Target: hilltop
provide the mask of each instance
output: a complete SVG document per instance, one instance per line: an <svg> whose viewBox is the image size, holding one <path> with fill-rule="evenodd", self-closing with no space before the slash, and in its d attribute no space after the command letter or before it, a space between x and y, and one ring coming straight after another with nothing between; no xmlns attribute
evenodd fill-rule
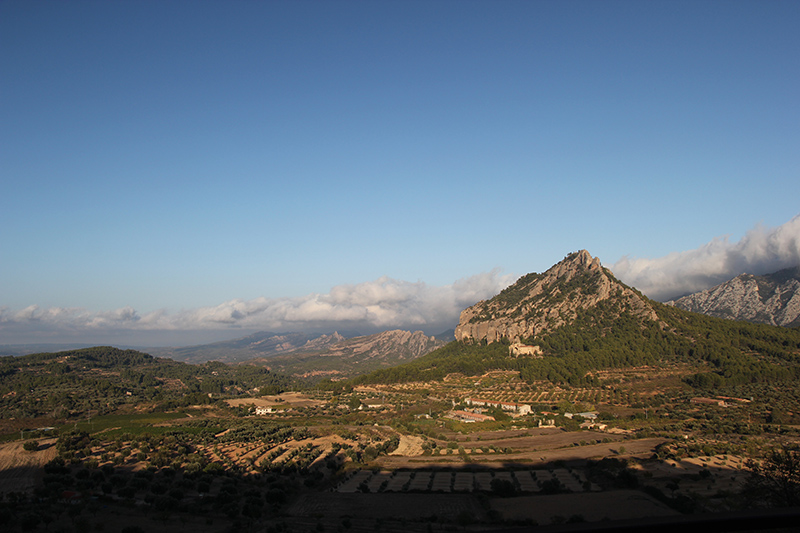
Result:
<svg viewBox="0 0 800 533"><path fill-rule="evenodd" d="M543 333L574 322L580 311L597 306L601 302L612 302L640 319L654 321L658 318L655 309L643 295L615 279L609 270L602 267L598 258L593 258L585 249L571 254L542 274L531 273L522 277L515 283L489 300L480 302L464 310L461 314L459 323L455 330L456 340L466 340L496 342L504 338L517 342L522 338L532 338Z"/></svg>
<svg viewBox="0 0 800 533"><path fill-rule="evenodd" d="M388 382L441 379L451 373L477 375L490 370L514 370L528 383L544 380L576 386L597 383L597 370L645 365L691 365L695 372L685 380L696 386L709 387L795 378L800 375L800 332L781 328L724 320L688 312L653 301L619 281L585 250L571 254L542 274L528 274L494 297L464 310L455 334L457 340L411 363L362 377L357 382ZM529 355L515 357L514 350L519 344L530 346Z"/></svg>
<svg viewBox="0 0 800 533"><path fill-rule="evenodd" d="M668 303L685 310L701 313L721 318L746 321L788 327L800 327L800 265L770 274L760 275L742 274L726 282L706 290L682 297Z"/></svg>
<svg viewBox="0 0 800 533"><path fill-rule="evenodd" d="M236 396L245 393L259 392L263 394L280 392L296 384L289 378L254 365L231 366L216 362L196 365L159 358L138 351L103 346L60 352L0 357L0 426L9 419L48 417L55 419L66 419L83 416L90 412L96 415L130 411L147 404L149 409L162 409L183 406L213 404L220 395Z"/></svg>

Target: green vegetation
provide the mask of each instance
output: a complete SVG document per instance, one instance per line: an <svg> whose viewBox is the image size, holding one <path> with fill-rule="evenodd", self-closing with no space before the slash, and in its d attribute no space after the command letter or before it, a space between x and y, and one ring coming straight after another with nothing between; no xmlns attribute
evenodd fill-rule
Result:
<svg viewBox="0 0 800 533"><path fill-rule="evenodd" d="M58 419L108 414L127 406L149 404L151 411L165 410L194 405L207 405L215 402L224 395L234 396L256 392L260 394L278 393L298 384L288 378L254 365L231 366L216 362L194 365L156 358L140 352L109 347L97 347L70 351L0 358L0 418L26 418L47 416Z"/></svg>
<svg viewBox="0 0 800 533"><path fill-rule="evenodd" d="M749 323L724 320L688 312L653 302L661 321L643 320L632 313L621 300L608 299L591 308L579 311L576 321L524 342L541 346L546 354L544 358L509 358L506 343L475 343L455 341L410 363L379 371L354 379L352 384L373 383L390 383L437 380L456 372L468 375L478 375L491 370L515 370L529 384L542 380L573 386L598 385L592 371L603 369L683 363L703 366L708 369L688 378L686 382L695 387L709 389L755 382L769 382L793 380L800 376L800 331Z"/></svg>
<svg viewBox="0 0 800 533"><path fill-rule="evenodd" d="M745 488L745 492L754 506L783 507L795 507L800 505L800 450L790 447L784 447L772 450L762 462L751 461L749 465L752 473Z"/></svg>

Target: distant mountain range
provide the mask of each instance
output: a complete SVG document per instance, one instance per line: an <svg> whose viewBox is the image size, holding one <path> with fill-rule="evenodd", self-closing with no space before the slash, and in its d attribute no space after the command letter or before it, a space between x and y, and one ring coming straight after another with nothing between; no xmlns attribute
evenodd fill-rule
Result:
<svg viewBox="0 0 800 533"><path fill-rule="evenodd" d="M252 360L246 363L262 364L274 371L305 378L325 378L340 379L408 362L426 354L444 345L452 339L452 333L435 336L429 336L420 331L392 330L366 336L361 336L337 342L320 349L314 350L304 348L290 353Z"/></svg>
<svg viewBox="0 0 800 533"><path fill-rule="evenodd" d="M715 287L689 295L667 303L682 309L722 318L789 327L800 327L800 266L765 275L743 274Z"/></svg>
<svg viewBox="0 0 800 533"><path fill-rule="evenodd" d="M337 332L316 336L295 332L285 333L261 332L233 340L203 345L175 348L160 348L148 350L152 355L197 364L209 361L256 364L284 373L309 378L342 378L410 361L442 346L453 339L452 330L437 336L429 336L420 331L393 330L365 336L358 336L347 339Z"/></svg>
<svg viewBox="0 0 800 533"><path fill-rule="evenodd" d="M201 345L172 348L154 348L146 350L151 354L160 357L167 357L175 360L192 363L203 363L209 361L218 361L226 363L234 363L300 351L307 352L322 350L345 340L345 337L336 332L329 334L315 336L299 332L291 332L279 333L262 331L237 339Z"/></svg>

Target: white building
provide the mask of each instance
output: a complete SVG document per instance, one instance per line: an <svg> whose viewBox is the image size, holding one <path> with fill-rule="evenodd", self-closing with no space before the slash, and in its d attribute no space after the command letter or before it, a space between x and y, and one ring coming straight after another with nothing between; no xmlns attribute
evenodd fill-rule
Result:
<svg viewBox="0 0 800 533"><path fill-rule="evenodd" d="M514 413L518 415L532 414L532 410L530 405L511 402L507 402L488 400L473 398L468 398L464 400L466 404L472 406L495 408L499 408L504 411Z"/></svg>

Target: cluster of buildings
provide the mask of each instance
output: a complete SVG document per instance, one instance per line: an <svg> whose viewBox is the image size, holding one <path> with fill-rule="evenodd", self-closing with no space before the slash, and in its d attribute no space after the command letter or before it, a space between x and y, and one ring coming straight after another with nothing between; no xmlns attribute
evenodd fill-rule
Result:
<svg viewBox="0 0 800 533"><path fill-rule="evenodd" d="M275 413L284 411L286 409L277 409L272 406L256 406L255 409L255 415L263 415Z"/></svg>
<svg viewBox="0 0 800 533"><path fill-rule="evenodd" d="M492 416L474 412L461 410L451 410L446 416L446 418L463 422L471 423L478 422L495 421L495 418Z"/></svg>
<svg viewBox="0 0 800 533"><path fill-rule="evenodd" d="M463 403L473 409L457 410L450 411L446 417L455 420L463 422L477 422L494 421L495 417L481 412L485 409L490 409L497 408L509 413L513 416L521 416L531 414L532 410L530 405L511 402L507 402L481 399L475 398L466 398Z"/></svg>
<svg viewBox="0 0 800 533"><path fill-rule="evenodd" d="M498 408L504 411L520 416L533 413L530 405L511 402L507 402L472 398L466 398L464 401L468 406L473 407Z"/></svg>

